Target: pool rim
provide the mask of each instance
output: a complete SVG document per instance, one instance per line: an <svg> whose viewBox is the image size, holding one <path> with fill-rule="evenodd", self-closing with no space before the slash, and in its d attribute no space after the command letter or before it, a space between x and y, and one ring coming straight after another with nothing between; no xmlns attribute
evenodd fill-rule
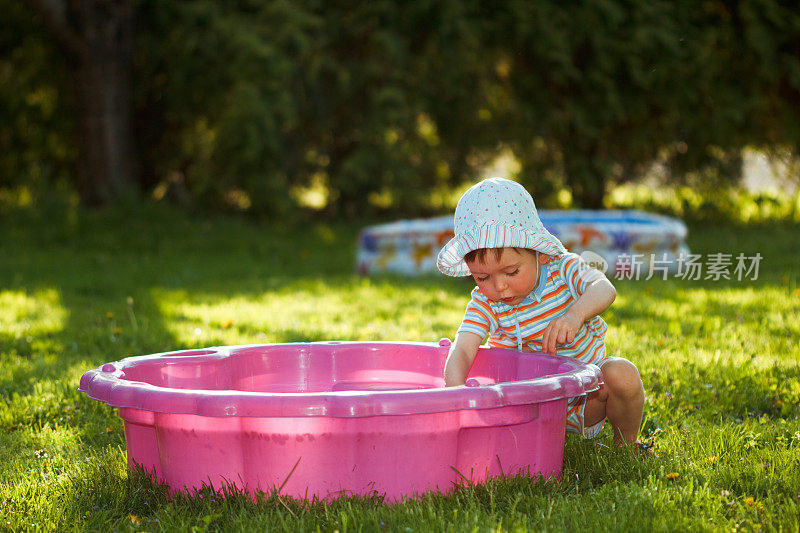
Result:
<svg viewBox="0 0 800 533"><path fill-rule="evenodd" d="M558 372L530 379L495 383L471 387L467 386L381 391L277 392L256 392L227 389L222 390L169 388L123 378L126 366L167 357L172 362L195 357L229 358L242 350L263 347L280 346L335 347L350 348L357 344L367 348L387 348L394 345L440 351L443 359L447 354L450 342L445 339L437 343L384 341L330 341L234 345L173 351L131 357L105 364L84 373L78 388L90 398L118 408L136 409L149 412L214 417L336 417L353 418L425 414L467 410L482 410L537 403L587 394L599 388L602 376L598 366L566 357L546 355L540 352L519 352L515 349L480 347L480 354L510 352L517 357L545 357L559 360Z"/></svg>

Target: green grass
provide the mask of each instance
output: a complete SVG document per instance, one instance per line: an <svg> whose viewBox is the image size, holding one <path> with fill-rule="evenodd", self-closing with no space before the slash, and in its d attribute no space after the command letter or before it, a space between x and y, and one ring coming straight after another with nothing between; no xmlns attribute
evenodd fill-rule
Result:
<svg viewBox="0 0 800 533"><path fill-rule="evenodd" d="M434 341L454 333L468 295L470 284L441 276L410 280L396 277L361 278L352 273L357 226L306 225L288 229L232 218L174 214L162 208L146 206L115 212L16 212L0 221L0 530L198 531L261 530L359 531L722 530L797 531L800 526L800 317L798 225L690 227L690 246L695 253L762 253L760 277L754 281L616 281L619 299L607 313L609 350L633 360L640 369L648 395L642 437L654 444L659 456L656 460L612 447L608 428L596 440L567 439L562 480L534 481L521 476L391 506L374 499L341 499L331 503L299 502L267 495L255 502L237 494L166 498L165 489L126 469L124 435L115 411L76 392L79 377L87 369L131 355L210 345L328 339Z"/></svg>

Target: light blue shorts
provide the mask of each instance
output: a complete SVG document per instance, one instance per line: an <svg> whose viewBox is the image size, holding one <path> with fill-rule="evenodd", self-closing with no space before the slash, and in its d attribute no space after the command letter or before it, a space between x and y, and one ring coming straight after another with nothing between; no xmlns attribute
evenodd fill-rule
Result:
<svg viewBox="0 0 800 533"><path fill-rule="evenodd" d="M586 438L594 438L599 434L603 427L605 419L589 427L585 426L584 421L584 412L587 396L578 396L580 397L569 398L568 403L567 410L566 431L579 434ZM610 359L606 358L599 362L597 366L602 368L603 364Z"/></svg>

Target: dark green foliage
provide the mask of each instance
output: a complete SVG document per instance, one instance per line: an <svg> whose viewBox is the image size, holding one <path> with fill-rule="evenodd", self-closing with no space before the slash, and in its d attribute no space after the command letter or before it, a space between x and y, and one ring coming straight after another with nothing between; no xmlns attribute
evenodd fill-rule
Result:
<svg viewBox="0 0 800 533"><path fill-rule="evenodd" d="M70 99L63 94L62 89L66 84L65 72L60 66L56 52L40 32L40 26L32 14L21 2L4 2L0 3L3 15L0 19L0 197L21 184L26 184L30 192L37 195L42 193L49 187L74 179L73 168L76 150L71 135L72 121L69 115Z"/></svg>
<svg viewBox="0 0 800 533"><path fill-rule="evenodd" d="M702 2L589 0L584 2L374 1L364 3L266 0L156 2L139 0L134 65L134 120L142 190L200 205L246 209L276 218L297 212L298 187L321 190L328 215L421 214L441 209L441 194L483 173L487 162L509 149L521 165L516 175L544 205L555 203L555 193L567 187L578 206L600 206L610 185L641 177L655 161L662 164L669 179L701 189L735 182L740 176L743 147L796 149L800 140L796 110L800 104L800 11L779 0L708 1ZM66 74L41 22L16 1L0 0L3 11L0 69L0 190L10 191L23 184L39 193L54 183L73 181L76 149L69 100L63 94Z"/></svg>

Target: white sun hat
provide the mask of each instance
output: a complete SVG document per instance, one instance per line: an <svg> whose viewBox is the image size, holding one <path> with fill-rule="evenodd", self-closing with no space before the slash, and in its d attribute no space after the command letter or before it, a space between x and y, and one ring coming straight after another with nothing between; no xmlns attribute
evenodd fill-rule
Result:
<svg viewBox="0 0 800 533"><path fill-rule="evenodd" d="M442 249L438 254L437 267L443 273L450 276L468 276L470 272L464 260L464 255L475 249L513 247L532 249L551 256L559 256L567 251L560 241L545 229L539 217L531 195L519 183L503 178L488 178L473 186L464 193L457 204L454 217L454 236Z"/></svg>

